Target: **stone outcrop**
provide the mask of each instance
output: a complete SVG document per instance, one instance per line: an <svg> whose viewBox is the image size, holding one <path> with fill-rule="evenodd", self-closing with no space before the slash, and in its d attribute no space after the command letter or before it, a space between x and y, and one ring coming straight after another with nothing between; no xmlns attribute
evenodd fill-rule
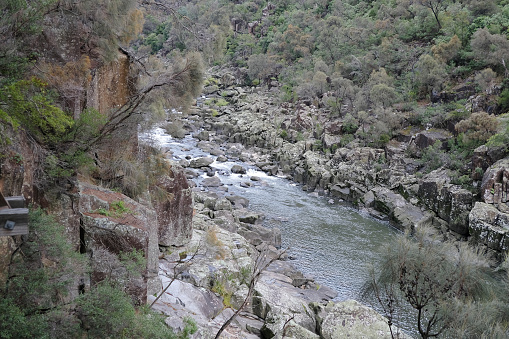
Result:
<svg viewBox="0 0 509 339"><path fill-rule="evenodd" d="M489 249L495 253L506 253L509 249L509 214L501 211L494 206L494 205L481 202L476 202L469 215L469 230L471 237L469 240L471 243L484 245Z"/></svg>
<svg viewBox="0 0 509 339"><path fill-rule="evenodd" d="M328 339L357 338L383 338L388 339L392 338L391 333L387 324L387 320L375 311L361 304L354 300L349 300L327 306L320 327L320 332L321 338ZM398 334L398 338L411 338L400 332L393 326L393 332Z"/></svg>
<svg viewBox="0 0 509 339"><path fill-rule="evenodd" d="M137 202L120 193L112 191L96 186L82 182L79 185L79 202L78 209L81 214L82 237L81 241L82 245L81 252L91 252L92 274L91 282L96 283L107 278L121 282L127 292L133 296L137 302L141 304L146 302L147 294L152 294L158 290L159 281L157 277L157 268L159 251L157 241L157 214L153 209ZM143 276L132 275L119 259L119 254L130 252L134 249L142 251L146 259L146 266L143 270Z"/></svg>
<svg viewBox="0 0 509 339"><path fill-rule="evenodd" d="M257 161L259 168L272 175L283 174L301 184L304 190L330 196L335 201L347 201L379 218L389 217L399 229L409 229L421 225L433 225L446 238L465 240L472 236L469 215L479 197L475 193L452 183L450 174L440 169L423 176L418 171L424 164L408 156L409 152L416 154L440 140L444 150L447 146L447 140L452 137L449 131L432 129L428 130L407 129L383 149L363 147L352 142L344 145L341 124L321 114L322 110L306 102L277 104L269 92L255 88L237 96L229 97L230 105L217 108L220 113L211 119L206 107L197 113L207 116L207 124L203 126L209 130L210 140L225 141L221 136L228 136L228 141L235 144L236 156L240 156L244 151L239 143L262 156L264 161ZM502 214L507 212L507 175L505 171L509 166L502 162L493 165L494 161L501 159L505 154L503 149L480 147L475 152L472 162L472 178L478 182L482 173L486 170L482 187L483 202L496 205ZM218 91L232 90L237 91L236 87L220 84Z"/></svg>
<svg viewBox="0 0 509 339"><path fill-rule="evenodd" d="M154 202L154 206L157 213L159 244L165 246L182 246L190 240L192 233L193 203L192 196L192 192L184 172L179 166L173 165L168 176L159 177L158 182L155 186L164 193L164 198L159 201Z"/></svg>
<svg viewBox="0 0 509 339"><path fill-rule="evenodd" d="M469 235L468 228L468 216L473 204L474 199L471 192L456 185L450 183L451 179L446 170L438 170L430 173L424 177L419 186L418 195L422 202L427 208L436 213L438 217L447 222L450 230L464 236Z"/></svg>
<svg viewBox="0 0 509 339"><path fill-rule="evenodd" d="M483 178L481 186L481 193L483 201L488 204L492 204L504 211L509 211L509 159L502 159L490 167L486 172Z"/></svg>

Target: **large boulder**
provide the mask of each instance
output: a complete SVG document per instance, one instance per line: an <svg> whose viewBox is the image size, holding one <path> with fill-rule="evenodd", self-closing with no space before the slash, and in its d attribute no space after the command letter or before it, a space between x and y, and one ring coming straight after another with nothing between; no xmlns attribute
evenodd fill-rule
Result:
<svg viewBox="0 0 509 339"><path fill-rule="evenodd" d="M81 223L83 230L81 242L82 251L90 252L92 265L91 284L97 283L105 279L117 280L138 304L146 303L147 294L152 294L159 289L160 283L157 277L158 267L158 232L157 215L153 208L141 204L120 193L79 181L79 197L78 210L81 214ZM147 263L142 273L144 277L132 274L118 258L121 253L131 252L135 249L144 253Z"/></svg>
<svg viewBox="0 0 509 339"><path fill-rule="evenodd" d="M170 174L159 178L156 186L165 193L165 198L154 202L155 207L157 214L159 244L165 246L181 246L188 242L192 234L193 203L192 192L190 188L184 171L178 166L173 165Z"/></svg>
<svg viewBox="0 0 509 339"><path fill-rule="evenodd" d="M265 337L271 338L282 333L285 324L293 315L295 323L314 333L316 326L313 312L308 305L310 301L300 293L299 289L294 287L292 283L292 279L279 273L266 271L262 273L256 286L252 301L249 305L252 307L252 313L265 320L265 325L263 331Z"/></svg>
<svg viewBox="0 0 509 339"><path fill-rule="evenodd" d="M195 168L207 167L208 166L214 162L214 159L213 159L209 157L200 157L198 158L192 159L190 162L190 167Z"/></svg>
<svg viewBox="0 0 509 339"><path fill-rule="evenodd" d="M447 131L443 130L432 129L432 130L423 131L417 134L414 140L414 145L420 149L424 149L435 144L436 141L440 141L443 145L447 145L447 140L451 138L451 134Z"/></svg>
<svg viewBox="0 0 509 339"><path fill-rule="evenodd" d="M469 240L472 243L479 245L483 245L501 255L501 256L509 250L509 214L501 212L493 205L481 202L476 202L469 215L469 231L471 236Z"/></svg>
<svg viewBox="0 0 509 339"><path fill-rule="evenodd" d="M321 338L327 339L360 338L368 339L381 338L392 339L391 333L387 323L387 319L382 316L372 309L359 303L354 300L343 301L336 303L326 314L320 327ZM398 338L410 338L403 335Z"/></svg>
<svg viewBox="0 0 509 339"><path fill-rule="evenodd" d="M236 164L232 166L231 171L232 173L241 174L246 174L246 170L243 166Z"/></svg>
<svg viewBox="0 0 509 339"><path fill-rule="evenodd" d="M373 188L374 198L374 208L378 211L391 217L391 218L397 225L399 227L404 230L411 230L415 227L431 223L431 216L428 214L423 212L416 206L405 200L403 196L388 189L381 187Z"/></svg>

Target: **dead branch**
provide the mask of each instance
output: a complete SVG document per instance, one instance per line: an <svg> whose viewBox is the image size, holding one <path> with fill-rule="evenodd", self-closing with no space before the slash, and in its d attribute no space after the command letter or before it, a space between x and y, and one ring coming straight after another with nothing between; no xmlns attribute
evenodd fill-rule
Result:
<svg viewBox="0 0 509 339"><path fill-rule="evenodd" d="M183 262L184 261L180 260L175 263L177 263L173 268L173 276L169 283L168 284L156 298L150 305L149 308L152 308L153 306L168 289L177 278L177 269ZM190 266L191 264L192 266L192 262L195 257L198 253L199 250L201 246L199 244L196 250L188 261Z"/></svg>
<svg viewBox="0 0 509 339"><path fill-rule="evenodd" d="M287 249L280 251L278 255L270 259L268 259L266 255L267 251L260 252L256 259L253 267L253 271L251 280L249 284L248 293L244 301L240 307L235 312L222 326L216 334L215 339L218 339L223 331L224 331L245 307L248 303L254 291L254 288L256 284L264 270L274 262L280 259L283 254L286 253Z"/></svg>

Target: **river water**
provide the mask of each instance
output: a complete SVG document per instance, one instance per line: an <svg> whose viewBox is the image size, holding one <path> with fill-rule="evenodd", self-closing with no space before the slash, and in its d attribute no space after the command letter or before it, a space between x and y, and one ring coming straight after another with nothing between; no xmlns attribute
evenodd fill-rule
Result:
<svg viewBox="0 0 509 339"><path fill-rule="evenodd" d="M285 179L268 175L240 161L221 163L216 161L210 166L217 170L216 174L228 188L228 192L249 199L249 210L263 213L265 217L263 226L281 228L283 248L289 248L288 254L295 259L292 262L297 269L314 278L317 283L332 288L338 292L337 301L352 299L361 300L360 294L362 287L368 279L368 265L377 263L380 253L380 247L391 240L398 232L389 223L378 220L349 206L329 203L329 198L318 197L301 190L299 186ZM153 131L151 135L160 145L171 149L175 161L187 156L196 157L204 156L215 157L197 148L197 141L189 136L183 139L173 139L158 128ZM240 164L249 170L246 175L232 174L228 173L234 164ZM249 182L251 176L259 176L261 184L247 188L240 187L240 183ZM402 328L411 331L410 319L405 319ZM373 308L378 309L376 301L368 301ZM205 175L194 179L198 186Z"/></svg>

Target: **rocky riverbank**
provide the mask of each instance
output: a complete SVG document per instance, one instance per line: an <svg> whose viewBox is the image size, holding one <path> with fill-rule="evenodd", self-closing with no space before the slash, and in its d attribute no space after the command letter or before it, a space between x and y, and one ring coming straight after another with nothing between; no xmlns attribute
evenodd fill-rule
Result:
<svg viewBox="0 0 509 339"><path fill-rule="evenodd" d="M329 288L316 283L312 277L305 276L294 268L286 253L281 251L281 232L276 228L266 228L261 225L264 215L249 210L249 201L245 198L231 193L214 172L246 173L246 168L236 164L226 170L218 164L228 159L247 158L258 158L257 154L234 151L243 149L242 145L224 145L202 141L197 144L205 153L193 157L188 155L172 165L173 171L196 179L193 184L194 210L192 238L183 246L162 246L159 264L159 275L163 284L162 288L169 286L155 303L154 308L165 314L169 325L178 330L184 328L186 316L197 322L199 330L195 338L212 338L221 326L246 299L253 268L260 262L276 259L259 277L247 305L223 335L224 338L282 338L339 338L364 332L369 336L391 337L385 319L369 308L354 301L332 302L337 293ZM264 185L263 180L255 176L245 176L239 183L245 187ZM161 294L162 289L148 298L151 303ZM175 159L172 149L167 148L167 157ZM205 152L215 154L207 156Z"/></svg>
<svg viewBox="0 0 509 339"><path fill-rule="evenodd" d="M182 127L195 131L205 147L213 150L219 145L227 143L226 154L254 163L261 169L271 175L284 175L301 184L304 190L328 196L336 202L348 202L380 218L388 218L401 230L410 230L421 225L431 225L445 238L451 238L483 245L495 258L501 258L507 250L508 212L508 189L509 167L503 152L488 149L483 145L475 151L472 161L474 184L477 189L466 189L454 182L449 172L441 168L426 174L421 173L422 163L408 155L422 151L437 140L446 141L450 132L439 130L405 131L389 142L384 149L362 147L347 139L339 122L327 116L327 112L309 103L279 103L276 92L261 87L245 88L236 86L233 78L227 74L212 74L213 84L204 89L208 96L198 102L199 107L189 116L189 120Z"/></svg>

